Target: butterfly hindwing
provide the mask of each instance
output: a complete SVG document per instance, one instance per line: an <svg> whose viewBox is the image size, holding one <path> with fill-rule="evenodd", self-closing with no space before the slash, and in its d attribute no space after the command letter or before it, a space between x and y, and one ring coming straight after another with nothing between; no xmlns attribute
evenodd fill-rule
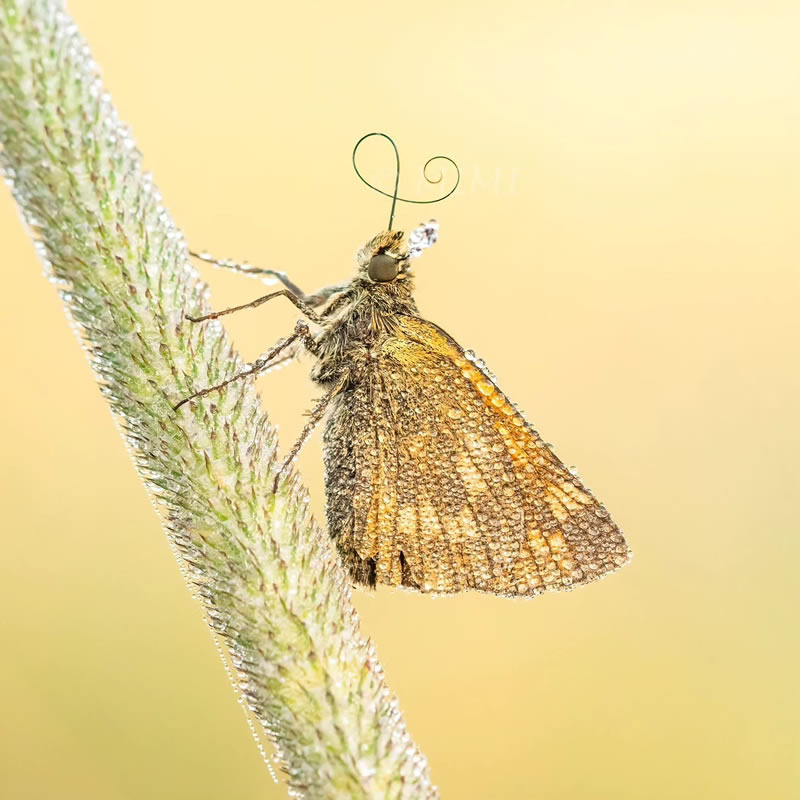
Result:
<svg viewBox="0 0 800 800"><path fill-rule="evenodd" d="M445 594L470 589L508 595L528 595L587 583L622 566L631 557L622 535L603 507L563 464L504 395L489 374L474 363L447 333L418 317L399 316L358 382L336 399L325 431L329 528L355 581L370 584L378 582Z"/></svg>

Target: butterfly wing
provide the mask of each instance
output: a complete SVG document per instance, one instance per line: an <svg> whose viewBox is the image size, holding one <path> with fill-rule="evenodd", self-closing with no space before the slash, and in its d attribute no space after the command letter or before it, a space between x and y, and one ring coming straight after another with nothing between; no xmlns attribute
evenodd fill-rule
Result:
<svg viewBox="0 0 800 800"><path fill-rule="evenodd" d="M473 589L504 595L531 595L587 583L623 566L631 558L624 537L605 509L565 466L499 389L492 376L474 363L450 336L433 324L415 317L402 316L370 361L363 377L337 398L327 424L325 438L329 528L355 581L372 585L378 582L444 594Z"/></svg>

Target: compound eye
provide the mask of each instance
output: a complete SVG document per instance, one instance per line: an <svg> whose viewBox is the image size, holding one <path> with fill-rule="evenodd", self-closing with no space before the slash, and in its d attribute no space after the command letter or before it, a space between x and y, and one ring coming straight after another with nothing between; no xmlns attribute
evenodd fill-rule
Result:
<svg viewBox="0 0 800 800"><path fill-rule="evenodd" d="M388 282L394 280L398 274L398 264L396 260L387 254L382 253L373 256L368 265L368 275L373 281L382 282Z"/></svg>

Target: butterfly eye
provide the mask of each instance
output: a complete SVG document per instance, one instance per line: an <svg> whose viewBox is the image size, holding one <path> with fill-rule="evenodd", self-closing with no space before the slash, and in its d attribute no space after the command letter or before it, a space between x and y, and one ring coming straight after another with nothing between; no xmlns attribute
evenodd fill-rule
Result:
<svg viewBox="0 0 800 800"><path fill-rule="evenodd" d="M388 282L393 280L397 277L398 271L398 264L396 260L387 254L382 253L373 256L368 265L368 275L373 281L382 282Z"/></svg>

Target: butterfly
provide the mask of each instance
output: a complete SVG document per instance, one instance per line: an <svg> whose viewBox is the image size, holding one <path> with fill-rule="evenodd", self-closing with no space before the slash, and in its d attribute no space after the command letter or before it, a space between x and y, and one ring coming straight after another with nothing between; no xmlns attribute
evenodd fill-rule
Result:
<svg viewBox="0 0 800 800"><path fill-rule="evenodd" d="M242 306L189 319L198 323L284 295L305 315L294 330L248 369L217 386L201 390L176 406L282 363L304 350L315 359L310 378L325 390L275 480L285 473L314 428L325 418L324 442L327 528L354 583L370 587L382 584L440 594L474 590L506 596L526 596L587 584L625 565L632 555L621 532L604 507L562 462L502 390L485 365L436 324L421 317L414 299L414 261L438 239L438 225L433 219L414 230L406 241L403 232L391 230L397 193L396 182L389 228L372 237L356 254L356 277L306 296L284 273L217 261L202 253L199 258L254 274L270 274L286 287Z"/></svg>

